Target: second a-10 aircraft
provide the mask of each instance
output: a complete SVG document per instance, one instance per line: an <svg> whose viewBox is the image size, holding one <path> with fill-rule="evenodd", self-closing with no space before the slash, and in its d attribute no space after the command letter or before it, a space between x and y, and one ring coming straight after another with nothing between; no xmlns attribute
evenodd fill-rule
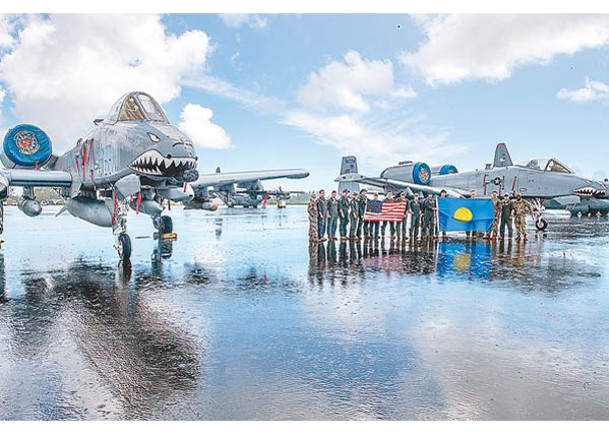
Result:
<svg viewBox="0 0 609 435"><path fill-rule="evenodd" d="M163 213L169 201L191 202L197 208L214 211L217 207L205 193L210 185L227 185L233 183L255 183L269 174L273 178L285 177L300 178L308 176L307 170L267 171L256 171L236 173L200 175L196 169L198 158L190 138L170 123L161 106L149 95L143 92L130 92L122 97L113 105L105 118L94 120L95 127L81 138L72 149L60 156L53 155L51 139L38 127L27 124L16 125L6 133L0 158L6 169L0 169L0 234L3 230L3 205L9 195L10 187L23 187L23 194L18 200L18 208L29 217L38 216L42 210L40 202L35 197L35 187L55 187L66 200L64 210L74 216L99 226L112 228L115 238L115 246L122 261L129 261L132 249L126 226L126 217L130 209L149 215L161 238L173 234L173 225L171 217Z"/></svg>
<svg viewBox="0 0 609 435"><path fill-rule="evenodd" d="M539 210L547 202L567 197L578 197L584 202L607 201L608 197L605 183L580 177L565 165L554 158L532 159L522 164L514 164L505 144L501 143L496 146L493 164L489 164L483 169L459 173L456 167L450 164L432 167L423 162L406 161L387 168L377 177L369 177L358 173L356 156L345 156L342 160L340 175L335 179L339 184L339 189L359 190L360 183L381 188L391 192L405 191L409 196L418 193L439 195L444 189L449 197L470 197L473 190L477 197L489 197L494 190L501 196L506 193L513 195L520 193L523 198L528 198L535 201ZM545 229L548 223L539 216L536 222L538 229Z"/></svg>

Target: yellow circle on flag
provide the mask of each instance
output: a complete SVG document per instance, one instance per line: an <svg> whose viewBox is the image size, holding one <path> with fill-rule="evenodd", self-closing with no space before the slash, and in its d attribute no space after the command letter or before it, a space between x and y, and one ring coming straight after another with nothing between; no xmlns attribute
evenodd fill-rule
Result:
<svg viewBox="0 0 609 435"><path fill-rule="evenodd" d="M468 222L472 220L473 219L473 215L470 209L463 207L456 209L453 216L455 220L462 222Z"/></svg>

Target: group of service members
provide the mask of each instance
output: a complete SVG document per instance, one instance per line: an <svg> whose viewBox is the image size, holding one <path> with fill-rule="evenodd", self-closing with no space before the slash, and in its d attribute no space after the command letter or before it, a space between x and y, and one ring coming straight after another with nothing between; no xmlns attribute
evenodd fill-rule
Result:
<svg viewBox="0 0 609 435"><path fill-rule="evenodd" d="M309 222L309 240L313 243L339 239L336 235L338 229L341 241L351 241L385 239L387 225L389 228L389 237L393 240L421 240L438 238L437 203L435 196L429 192L422 201L416 192L411 200L404 191L394 197L392 192L387 192L382 202L406 202L403 220L395 222L364 221L364 215L368 206L367 189L362 189L360 193L344 190L339 199L337 191L332 191L330 197L326 198L324 190L320 190L318 195L312 193L307 207ZM526 240L526 216L531 213L531 206L518 192L512 200L506 192L502 200L494 190L491 197L495 218L491 230L483 235L484 239L498 238L504 240L506 229L510 240L513 236L513 224L516 229L516 238ZM466 240L476 238L476 232L466 232ZM373 200L379 200L379 194L374 191ZM440 197L446 197L446 190L441 190ZM476 198L476 192L471 190L471 199ZM442 237L446 238L446 233L442 232Z"/></svg>

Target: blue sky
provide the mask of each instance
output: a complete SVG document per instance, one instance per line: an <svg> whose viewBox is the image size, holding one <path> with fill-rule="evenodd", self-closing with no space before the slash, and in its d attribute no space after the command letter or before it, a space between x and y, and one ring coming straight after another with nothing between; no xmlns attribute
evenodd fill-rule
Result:
<svg viewBox="0 0 609 435"><path fill-rule="evenodd" d="M214 14L166 14L162 15L3 15L0 24L0 131L20 122L34 122L50 133L57 151L65 151L123 92L136 88L150 93L161 102L172 122L181 126L198 145L200 172L211 172L219 165L224 171L304 167L312 172L308 180L268 182L266 186L293 189L332 188L342 154L357 154L361 172L372 176L400 160L421 160L432 164L453 163L461 170L474 169L490 162L497 142L507 143L515 162L533 157L554 156L586 177L609 177L609 165L605 158L609 124L605 120L609 99L609 15L535 15L277 14L222 15Z"/></svg>

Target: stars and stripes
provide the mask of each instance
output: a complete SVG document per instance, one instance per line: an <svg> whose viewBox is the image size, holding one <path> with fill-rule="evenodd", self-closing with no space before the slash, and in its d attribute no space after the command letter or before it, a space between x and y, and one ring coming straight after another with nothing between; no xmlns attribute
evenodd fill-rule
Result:
<svg viewBox="0 0 609 435"><path fill-rule="evenodd" d="M403 220L407 202L385 202L378 200L368 200L367 207L364 216L364 221L381 221L398 222Z"/></svg>

